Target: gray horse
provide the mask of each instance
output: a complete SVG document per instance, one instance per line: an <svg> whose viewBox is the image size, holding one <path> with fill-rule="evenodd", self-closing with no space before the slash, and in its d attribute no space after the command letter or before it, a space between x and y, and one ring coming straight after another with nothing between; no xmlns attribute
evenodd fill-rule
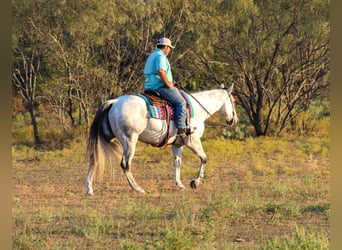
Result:
<svg viewBox="0 0 342 250"><path fill-rule="evenodd" d="M101 176L104 170L105 160L104 156L106 155L111 163L114 152L117 152L117 144L114 139L117 138L122 145L123 151L121 163L121 167L131 187L138 192L144 193L145 192L136 182L131 172L132 162L135 152L136 145L138 140L147 144L156 145L163 141L167 135L166 128L167 125L165 120L155 119L151 117L144 99L138 96L132 95L126 95L104 102L99 108L89 131L88 150L90 160L90 164L88 174L86 180L86 194L93 195L93 191L92 184L95 172ZM205 126L204 122L213 114L217 112L224 116L228 124L232 126L238 124L238 118L235 110L234 99L232 95L233 85L225 90L225 88L195 92L190 95L194 116L190 120L190 127L193 132L186 141L184 145L191 149L200 159L200 168L196 179L193 179L190 184L191 188L196 188L204 176L204 170L207 157L203 149L201 141ZM175 183L180 189L184 189L180 176L181 161L183 146L178 146L174 144L176 137L176 130L174 122L171 120L170 129L170 137L167 144L172 144L172 150L174 158L175 174Z"/></svg>

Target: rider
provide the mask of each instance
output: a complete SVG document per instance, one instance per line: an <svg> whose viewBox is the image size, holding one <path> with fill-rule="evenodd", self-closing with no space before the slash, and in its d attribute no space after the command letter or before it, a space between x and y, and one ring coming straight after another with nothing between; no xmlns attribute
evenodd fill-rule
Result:
<svg viewBox="0 0 342 250"><path fill-rule="evenodd" d="M149 56L145 65L144 72L146 76L145 85L145 89L154 90L160 93L161 97L165 99L171 103L175 106L175 122L177 129L177 137L182 139L186 137L186 126L185 122L186 118L186 102L180 93L179 89L174 86L176 84L174 83L170 65L167 57L174 46L171 43L170 39L166 38L162 38L158 40L157 49Z"/></svg>

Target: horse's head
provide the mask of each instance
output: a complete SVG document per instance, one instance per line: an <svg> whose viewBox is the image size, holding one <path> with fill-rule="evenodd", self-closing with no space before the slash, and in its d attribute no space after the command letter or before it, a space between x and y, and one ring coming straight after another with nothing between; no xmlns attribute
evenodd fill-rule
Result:
<svg viewBox="0 0 342 250"><path fill-rule="evenodd" d="M233 90L234 84L233 84L226 89L225 90L227 91L228 97L227 101L225 102L220 111L220 113L224 116L226 120L228 125L231 126L237 125L238 121L239 121L238 118L235 108L235 100L232 94Z"/></svg>

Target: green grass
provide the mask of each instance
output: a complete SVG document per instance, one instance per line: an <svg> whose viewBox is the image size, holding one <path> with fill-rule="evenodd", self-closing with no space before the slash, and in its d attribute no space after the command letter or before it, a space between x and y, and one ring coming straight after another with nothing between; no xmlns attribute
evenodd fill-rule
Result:
<svg viewBox="0 0 342 250"><path fill-rule="evenodd" d="M282 237L284 238L275 237L271 240L267 242L265 247L260 247L259 250L271 250L276 249L289 250L310 249L314 249L318 250L323 249L329 250L329 239L324 233L320 232L316 232L312 233L302 227L297 227L294 235L290 236Z"/></svg>
<svg viewBox="0 0 342 250"><path fill-rule="evenodd" d="M219 130L217 136L210 129L202 142L209 159L204 182L195 190L187 189L181 192L174 186L174 172L170 148L163 150L139 143L133 163L133 173L138 183L147 191L147 195L139 195L131 190L121 170L117 160L113 182L110 176L110 168L107 166L103 182L94 184L95 197L85 196L85 178L87 173L88 163L85 153L85 138L78 137L58 150L37 151L30 144L19 142L16 138L12 148L12 179L13 249L328 249L330 236L329 226L330 198L329 135L325 126L312 135L235 139L222 139ZM195 176L199 166L199 161L190 150L184 149L182 176L185 185ZM22 132L16 134L24 133L25 127L21 126Z"/></svg>

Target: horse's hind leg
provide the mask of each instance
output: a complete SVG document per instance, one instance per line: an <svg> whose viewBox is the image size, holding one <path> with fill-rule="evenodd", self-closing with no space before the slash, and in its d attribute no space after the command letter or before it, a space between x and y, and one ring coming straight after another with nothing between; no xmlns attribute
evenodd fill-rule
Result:
<svg viewBox="0 0 342 250"><path fill-rule="evenodd" d="M92 185L94 173L94 168L91 166L90 166L86 180L86 194L89 195L94 195Z"/></svg>
<svg viewBox="0 0 342 250"><path fill-rule="evenodd" d="M131 169L132 160L134 156L135 152L135 149L137 141L137 136L131 136L131 138L125 138L123 145L123 154L121 162L121 168L122 168L127 179L131 187L138 192L142 193L146 192L143 189L138 186L132 174Z"/></svg>
<svg viewBox="0 0 342 250"><path fill-rule="evenodd" d="M94 195L92 186L94 175L95 161L94 157L95 157L93 153L90 157L90 163L88 173L86 180L86 194L89 195Z"/></svg>

